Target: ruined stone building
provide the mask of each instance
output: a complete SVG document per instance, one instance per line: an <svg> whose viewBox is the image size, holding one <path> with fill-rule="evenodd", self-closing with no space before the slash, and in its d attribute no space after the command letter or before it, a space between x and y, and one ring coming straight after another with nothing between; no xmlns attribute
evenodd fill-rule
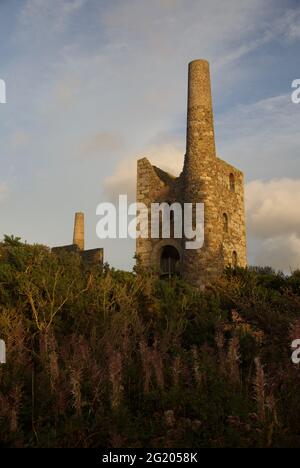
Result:
<svg viewBox="0 0 300 468"><path fill-rule="evenodd" d="M185 248L186 238L175 238L172 234L170 239L158 238L138 238L136 248L138 266L143 269L152 269L161 275L178 274L194 285L201 286L211 282L221 274L226 266L246 266L246 237L244 203L244 179L241 171L216 156L209 64L206 60L197 60L189 63L187 123L186 152L182 174L178 177L174 177L154 166L145 158L139 160L137 170L137 202L142 202L148 207L153 203L204 203L204 246L199 250Z"/></svg>
<svg viewBox="0 0 300 468"><path fill-rule="evenodd" d="M52 252L58 254L61 252L71 252L76 253L81 256L82 260L85 265L103 265L103 249L101 248L91 249L85 250L84 225L84 213L79 212L75 214L74 226L73 239L73 243L69 245L61 246L52 248Z"/></svg>

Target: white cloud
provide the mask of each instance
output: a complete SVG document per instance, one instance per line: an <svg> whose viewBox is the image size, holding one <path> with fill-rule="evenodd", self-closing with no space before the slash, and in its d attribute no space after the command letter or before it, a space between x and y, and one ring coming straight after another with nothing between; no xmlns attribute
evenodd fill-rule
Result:
<svg viewBox="0 0 300 468"><path fill-rule="evenodd" d="M297 41L300 37L300 9L298 6L298 8L291 10L291 9L287 11L283 18L279 20L278 24L278 28L285 38L286 38L290 41Z"/></svg>
<svg viewBox="0 0 300 468"><path fill-rule="evenodd" d="M135 201L136 174L137 168L137 158L130 158L120 162L115 169L114 173L105 180L104 187L104 193L108 198L110 200L116 200L120 194L127 194L129 199ZM183 153L177 145L169 143L161 144L162 145L150 146L148 149L141 157L147 157L151 164L157 166L163 170L170 173L175 176L179 175L183 167Z"/></svg>
<svg viewBox="0 0 300 468"><path fill-rule="evenodd" d="M300 199L300 179L293 180L293 179L284 178L266 182L260 181L254 181L247 184L246 191L247 226L250 240L255 242L256 250L253 260L255 264L262 265L268 265L287 272L300 267L300 219L299 215Z"/></svg>
<svg viewBox="0 0 300 468"><path fill-rule="evenodd" d="M78 147L78 155L81 157L85 157L91 155L97 156L102 153L107 154L120 150L124 146L124 142L122 137L118 133L106 132L97 132L86 137Z"/></svg>
<svg viewBox="0 0 300 468"><path fill-rule="evenodd" d="M283 236L267 239L257 246L255 264L261 266L270 266L277 270L283 271L287 274L300 269L300 237L297 237L294 233L287 236Z"/></svg>
<svg viewBox="0 0 300 468"><path fill-rule="evenodd" d="M42 32L43 23L47 22L47 29L57 33L63 30L71 19L71 17L81 9L88 0L51 0L51 2L48 0L27 0L22 9L19 16L20 24L26 28L30 29L32 33L34 29Z"/></svg>
<svg viewBox="0 0 300 468"><path fill-rule="evenodd" d="M300 236L300 180L287 179L272 180L268 182L256 181L250 182L247 186L247 193L248 226L252 236L263 238L267 238L279 236L287 234L296 234Z"/></svg>
<svg viewBox="0 0 300 468"><path fill-rule="evenodd" d="M235 106L221 116L217 121L217 133L218 141L221 141L220 149L221 157L235 164L244 170L248 179L260 179L281 178L283 174L288 177L300 177L300 169L299 162L300 146L299 119L300 105L292 104L291 93L261 100L252 104ZM287 83L287 87L292 93L291 83Z"/></svg>
<svg viewBox="0 0 300 468"><path fill-rule="evenodd" d="M270 23L270 9L275 0L265 0L263 6L260 0L229 0L225 2L221 0L188 0L152 0L151 2L138 0L124 0L112 4L101 12L101 23L112 46L122 47L127 56L131 57L151 74L156 70L159 63L162 80L163 67L167 64L172 67L173 77L169 82L169 86L180 77L178 70L178 65L199 57L207 58L211 61L213 69L221 72L226 68L273 39L278 31L278 26L274 32ZM235 81L243 71L237 67L234 72L223 73L223 79Z"/></svg>

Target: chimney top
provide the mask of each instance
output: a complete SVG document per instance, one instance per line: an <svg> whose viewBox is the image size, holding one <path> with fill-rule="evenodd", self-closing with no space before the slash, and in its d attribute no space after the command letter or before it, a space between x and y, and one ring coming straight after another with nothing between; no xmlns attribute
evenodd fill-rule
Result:
<svg viewBox="0 0 300 468"><path fill-rule="evenodd" d="M82 212L76 212L75 215L74 225L73 244L74 244L78 246L80 250L84 250L84 213Z"/></svg>

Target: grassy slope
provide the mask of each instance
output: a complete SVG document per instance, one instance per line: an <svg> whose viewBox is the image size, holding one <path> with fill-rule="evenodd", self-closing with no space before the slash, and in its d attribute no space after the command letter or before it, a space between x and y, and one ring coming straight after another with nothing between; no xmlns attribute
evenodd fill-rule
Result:
<svg viewBox="0 0 300 468"><path fill-rule="evenodd" d="M0 367L0 446L41 447L217 447L300 447L300 387L299 368L291 363L290 342L295 338L300 338L300 274L296 272L289 278L276 274L269 269L228 271L220 281L202 294L177 279L170 283L152 278L106 269L83 270L77 255L54 256L45 247L23 245L16 239L7 238L0 246L0 337L7 342L7 364Z"/></svg>

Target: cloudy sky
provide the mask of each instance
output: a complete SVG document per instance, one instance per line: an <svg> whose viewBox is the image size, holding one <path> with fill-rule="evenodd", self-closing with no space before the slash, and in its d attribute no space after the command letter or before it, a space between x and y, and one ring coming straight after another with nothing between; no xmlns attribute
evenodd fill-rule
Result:
<svg viewBox="0 0 300 468"><path fill-rule="evenodd" d="M291 102L291 82L300 77L300 4L297 0L0 0L0 78L5 80L7 87L7 104L0 104L0 234L15 234L30 242L38 242L53 246L71 242L74 211L86 212L87 248L105 246L105 259L115 267L129 268L133 265L134 245L133 241L102 241L96 238L96 207L100 202L112 200L120 193L135 194L135 161L142 156L148 156L153 162L175 173L180 173L185 147L187 64L191 59L204 58L210 60L218 156L245 171L246 179L249 262L287 270L300 267L300 106Z"/></svg>

